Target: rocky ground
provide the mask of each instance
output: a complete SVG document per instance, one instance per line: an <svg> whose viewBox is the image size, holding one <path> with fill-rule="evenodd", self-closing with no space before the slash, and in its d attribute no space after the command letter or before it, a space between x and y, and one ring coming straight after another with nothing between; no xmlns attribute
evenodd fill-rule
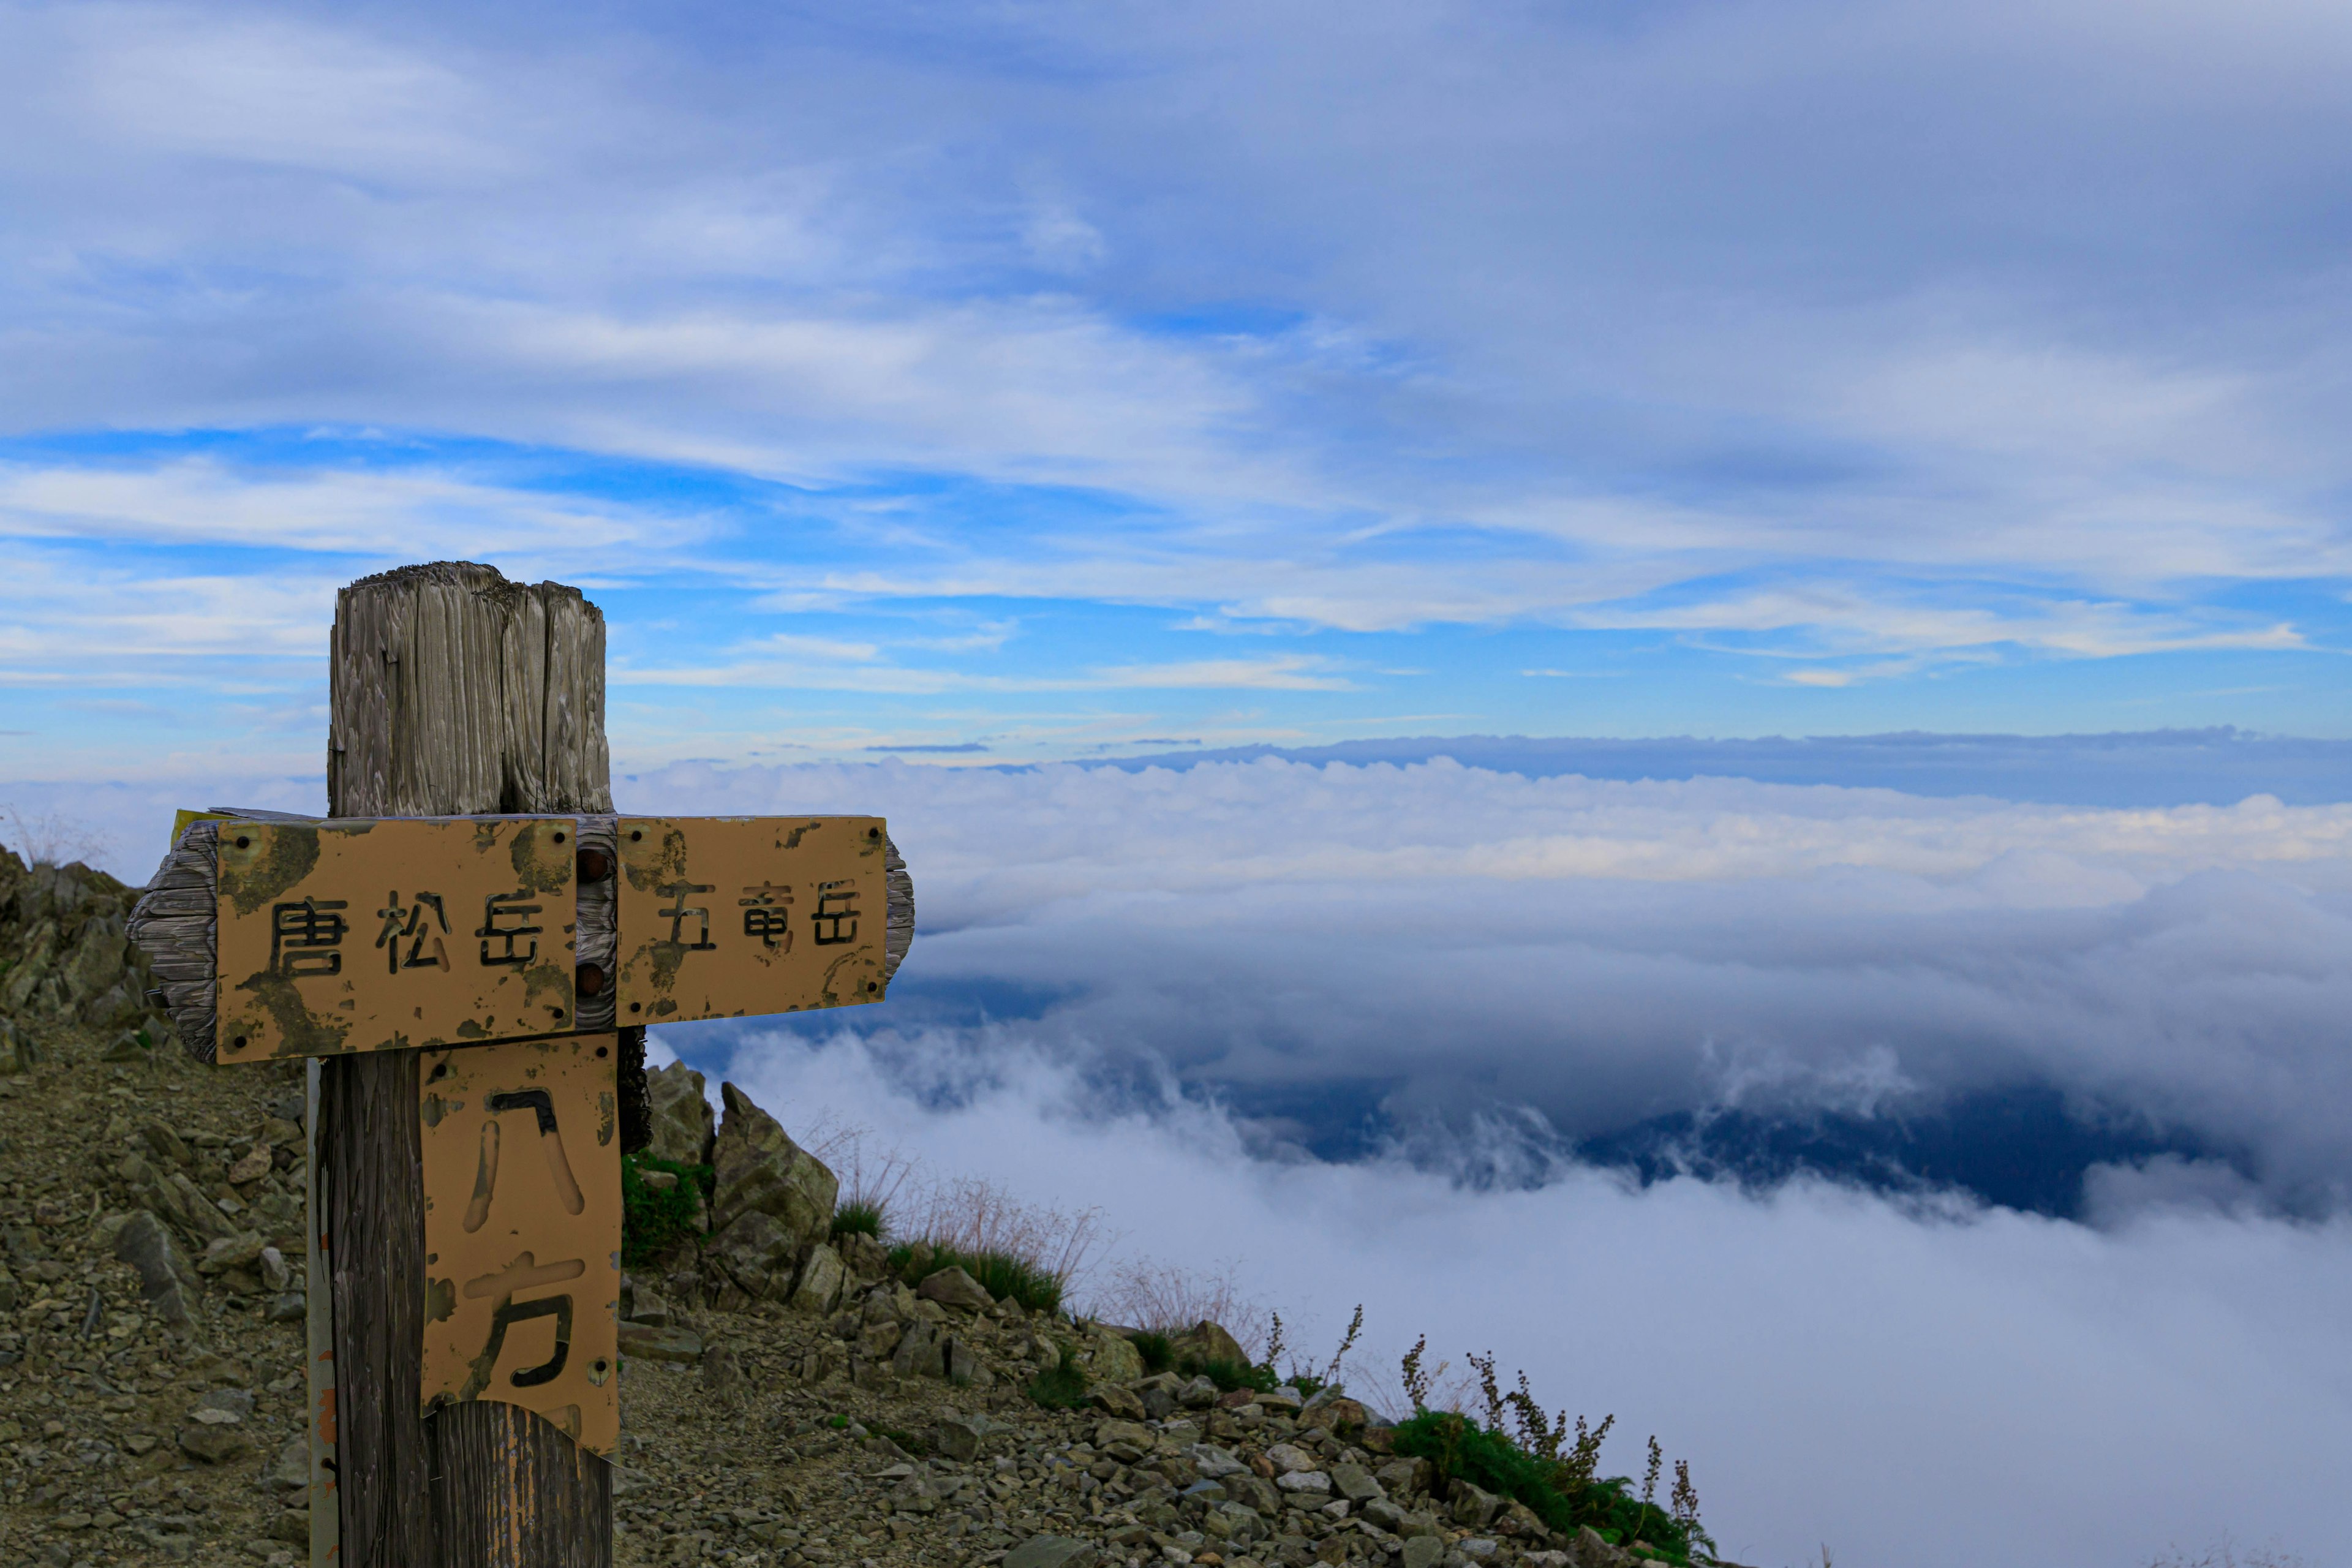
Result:
<svg viewBox="0 0 2352 1568"><path fill-rule="evenodd" d="M726 1124L714 1128L697 1078L676 1068L655 1084L656 1147L718 1169L712 1233L624 1285L623 1444L615 1458L615 1556L620 1564L1026 1568L1267 1568L1351 1563L1370 1568L1612 1568L1632 1560L1594 1537L1557 1538L1524 1509L1460 1485L1441 1503L1424 1461L1393 1458L1387 1431L1348 1398L1219 1392L1205 1380L1145 1375L1136 1347L1113 1328L1025 1312L950 1268L908 1288L867 1237L829 1238L833 1177L730 1088ZM120 887L16 866L0 851L0 1564L291 1563L307 1560L299 1068L195 1066L141 1012L137 959L120 954ZM1087 1374L1087 1408L1043 1409L1027 1387L1067 1352ZM1204 1356L1237 1356L1222 1329L1202 1324L1193 1348ZM75 933L110 949L106 962L79 958Z"/></svg>

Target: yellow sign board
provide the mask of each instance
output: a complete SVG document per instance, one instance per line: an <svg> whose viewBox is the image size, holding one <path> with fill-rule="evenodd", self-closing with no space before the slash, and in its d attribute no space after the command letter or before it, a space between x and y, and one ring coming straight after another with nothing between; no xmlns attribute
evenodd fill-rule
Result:
<svg viewBox="0 0 2352 1568"><path fill-rule="evenodd" d="M218 1059L221 1063L487 1042L571 1031L573 1024L577 822L562 816L296 823L224 821L217 847Z"/></svg>
<svg viewBox="0 0 2352 1568"><path fill-rule="evenodd" d="M617 1315L622 1229L615 1036L604 1033L424 1053L420 1073L420 1149L425 1199L425 1320L421 1392L425 1414L446 1403L488 1399L514 1404L548 1418L585 1450L609 1455L619 1439Z"/></svg>
<svg viewBox="0 0 2352 1568"><path fill-rule="evenodd" d="M616 836L621 866L616 1021L630 1025L751 1016L877 1002L883 997L887 901L885 824L877 816L618 819Z"/></svg>

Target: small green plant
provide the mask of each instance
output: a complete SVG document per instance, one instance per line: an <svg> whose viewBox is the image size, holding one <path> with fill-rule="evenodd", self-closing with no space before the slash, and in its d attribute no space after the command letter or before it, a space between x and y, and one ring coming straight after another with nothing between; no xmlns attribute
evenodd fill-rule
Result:
<svg viewBox="0 0 2352 1568"><path fill-rule="evenodd" d="M1630 1478L1594 1479L1599 1452L1615 1417L1605 1417L1596 1430L1578 1416L1573 1446L1562 1456L1569 1428L1566 1412L1551 1418L1536 1404L1523 1373L1515 1390L1502 1390L1492 1356L1470 1355L1486 1406L1485 1423L1459 1412L1430 1410L1432 1375L1424 1369L1425 1336L1402 1358L1402 1379L1415 1413L1395 1428L1394 1452L1402 1456L1427 1458L1447 1481L1462 1480L1524 1505L1553 1530L1568 1533L1589 1526L1612 1545L1630 1546L1638 1540L1668 1563L1683 1564L1711 1560L1714 1543L1699 1522L1697 1496L1685 1461L1675 1465L1675 1482L1668 1511L1654 1503L1664 1454L1653 1437L1647 1476L1637 1498Z"/></svg>
<svg viewBox="0 0 2352 1568"><path fill-rule="evenodd" d="M852 1199L838 1204L832 1220L829 1235L836 1240L847 1235L861 1235L879 1240L885 1234L886 1223L883 1206L877 1201Z"/></svg>
<svg viewBox="0 0 2352 1568"><path fill-rule="evenodd" d="M1146 1374L1154 1374L1176 1368L1178 1359L1173 1345L1167 1335L1150 1331L1140 1331L1128 1337L1138 1352Z"/></svg>
<svg viewBox="0 0 2352 1568"><path fill-rule="evenodd" d="M888 1258L890 1270L910 1287L939 1269L960 1266L995 1299L1013 1298L1027 1311L1050 1314L1059 1311L1062 1300L1062 1282L1049 1272L1026 1258L1004 1252L962 1253L955 1249L916 1241L890 1248Z"/></svg>
<svg viewBox="0 0 2352 1568"><path fill-rule="evenodd" d="M1087 1392L1087 1379L1073 1348L1064 1347L1055 1364L1040 1372L1028 1384L1027 1392L1038 1405L1050 1409L1076 1409L1084 1406Z"/></svg>
<svg viewBox="0 0 2352 1568"><path fill-rule="evenodd" d="M827 1425L835 1429L845 1429L852 1424L849 1415L837 1414L829 1418Z"/></svg>
<svg viewBox="0 0 2352 1568"><path fill-rule="evenodd" d="M715 1177L711 1167L684 1164L641 1154L622 1157L622 1192L624 1209L623 1265L635 1269L652 1263L678 1246L703 1234L697 1224L698 1212L706 1207L697 1197L707 1199ZM646 1182L646 1174L663 1171L677 1178L666 1187Z"/></svg>

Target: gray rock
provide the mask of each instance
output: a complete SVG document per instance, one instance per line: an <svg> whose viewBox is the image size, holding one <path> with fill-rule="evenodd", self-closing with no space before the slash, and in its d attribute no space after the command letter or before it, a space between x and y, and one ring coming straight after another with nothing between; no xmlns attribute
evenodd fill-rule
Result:
<svg viewBox="0 0 2352 1568"><path fill-rule="evenodd" d="M1384 1490L1370 1472L1360 1465L1343 1463L1332 1466L1329 1474L1335 1492L1352 1502L1361 1504L1385 1497Z"/></svg>
<svg viewBox="0 0 2352 1568"><path fill-rule="evenodd" d="M1449 1516L1454 1524L1472 1529L1483 1529L1491 1522L1503 1507L1504 1500L1465 1480L1455 1480L1449 1492Z"/></svg>
<svg viewBox="0 0 2352 1568"><path fill-rule="evenodd" d="M1219 1479L1244 1470L1247 1468L1230 1452L1222 1447L1207 1444L1196 1444L1186 1452L1200 1475L1205 1479Z"/></svg>
<svg viewBox="0 0 2352 1568"><path fill-rule="evenodd" d="M190 1307L199 1292L197 1275L168 1229L152 1212L142 1210L131 1215L116 1234L113 1248L115 1258L131 1266L140 1277L142 1290L160 1319L173 1325L185 1325L190 1320Z"/></svg>
<svg viewBox="0 0 2352 1568"><path fill-rule="evenodd" d="M1498 1542L1491 1539L1474 1539L1462 1540L1455 1549L1464 1556L1475 1562L1488 1561L1496 1555Z"/></svg>
<svg viewBox="0 0 2352 1568"><path fill-rule="evenodd" d="M1432 1467L1426 1458L1402 1458L1394 1459L1380 1468L1375 1476L1386 1491L1394 1495L1406 1495L1427 1489L1432 1477Z"/></svg>
<svg viewBox="0 0 2352 1568"><path fill-rule="evenodd" d="M1283 1491L1296 1493L1310 1493L1327 1497L1332 1490L1332 1481L1328 1474L1319 1470L1289 1470L1277 1477L1276 1484Z"/></svg>
<svg viewBox="0 0 2352 1568"><path fill-rule="evenodd" d="M706 1098L704 1077L679 1061L646 1075L650 1106L651 1140L645 1152L659 1159L689 1165L709 1164L715 1128L713 1113Z"/></svg>
<svg viewBox="0 0 2352 1568"><path fill-rule="evenodd" d="M961 1339L950 1338L945 1344L945 1369L948 1379L959 1386L985 1387L993 1384L994 1377L972 1347Z"/></svg>
<svg viewBox="0 0 2352 1568"><path fill-rule="evenodd" d="M717 1226L723 1230L744 1214L762 1213L776 1220L793 1247L791 1260L794 1266L815 1246L827 1240L839 1188L833 1172L796 1144L772 1118L730 1083L721 1086L727 1113L713 1148L712 1163L717 1171L712 1205Z"/></svg>
<svg viewBox="0 0 2352 1568"><path fill-rule="evenodd" d="M260 1274L266 1289L273 1292L283 1292L289 1289L292 1279L292 1271L279 1249L273 1246L266 1246L261 1250L258 1259Z"/></svg>
<svg viewBox="0 0 2352 1568"><path fill-rule="evenodd" d="M266 1239L255 1232L245 1232L214 1238L194 1264L197 1274L208 1276L223 1273L230 1269L247 1268L257 1264L267 1245Z"/></svg>
<svg viewBox="0 0 2352 1568"><path fill-rule="evenodd" d="M688 1330L624 1322L619 1329L619 1348L625 1356L684 1364L693 1364L703 1354L703 1342L699 1335Z"/></svg>
<svg viewBox="0 0 2352 1568"><path fill-rule="evenodd" d="M1297 1387L1285 1385L1253 1395L1253 1403L1279 1411L1297 1412L1304 1402Z"/></svg>
<svg viewBox="0 0 2352 1568"><path fill-rule="evenodd" d="M978 1419L959 1416L941 1420L938 1429L939 1450L949 1458L961 1462L969 1462L977 1457L985 1433L985 1424Z"/></svg>
<svg viewBox="0 0 2352 1568"><path fill-rule="evenodd" d="M890 1366L900 1376L915 1375L943 1376L945 1371L942 1349L936 1329L927 1321L918 1319L908 1325L890 1358Z"/></svg>
<svg viewBox="0 0 2352 1568"><path fill-rule="evenodd" d="M1409 1539L1424 1536L1443 1538L1445 1532L1443 1523L1435 1514L1425 1511L1413 1511L1406 1514L1402 1521L1395 1527L1395 1532Z"/></svg>
<svg viewBox="0 0 2352 1568"><path fill-rule="evenodd" d="M831 1311L841 1296L847 1274L840 1256L832 1245L821 1242L810 1249L789 1302L792 1310L818 1316Z"/></svg>
<svg viewBox="0 0 2352 1568"><path fill-rule="evenodd" d="M1447 1552L1446 1542L1440 1537L1424 1535L1409 1538L1405 1542L1401 1560L1403 1568L1434 1568L1444 1560Z"/></svg>
<svg viewBox="0 0 2352 1568"><path fill-rule="evenodd" d="M284 1510L270 1522L269 1534L271 1539L307 1547L310 1535L310 1511L306 1508L299 1510Z"/></svg>
<svg viewBox="0 0 2352 1568"><path fill-rule="evenodd" d="M1287 1472L1318 1470L1322 1462L1316 1455L1295 1444L1278 1443L1267 1447L1265 1456L1279 1474Z"/></svg>
<svg viewBox="0 0 2352 1568"><path fill-rule="evenodd" d="M961 1267L950 1267L935 1271L924 1278L918 1288L919 1296L954 1309L975 1311L984 1311L994 1305L993 1298Z"/></svg>
<svg viewBox="0 0 2352 1568"><path fill-rule="evenodd" d="M192 1412L210 1411L223 1413L239 1421L252 1415L257 1398L250 1391L231 1387L211 1389L198 1396L192 1405Z"/></svg>
<svg viewBox="0 0 2352 1568"><path fill-rule="evenodd" d="M773 1215L759 1209L739 1213L705 1244L704 1258L725 1271L746 1294L759 1300L781 1292L786 1288L777 1281L788 1279L801 1250L799 1238Z"/></svg>
<svg viewBox="0 0 2352 1568"><path fill-rule="evenodd" d="M1385 1498L1380 1498L1365 1502L1361 1516L1370 1522L1392 1533L1400 1533L1407 1517L1406 1511L1393 1501Z"/></svg>
<svg viewBox="0 0 2352 1568"><path fill-rule="evenodd" d="M850 1275L864 1280L879 1279L888 1272L888 1248L875 1237L858 1232L836 1237L832 1244Z"/></svg>
<svg viewBox="0 0 2352 1568"><path fill-rule="evenodd" d="M1041 1534L1029 1538L1007 1552L1003 1561L1003 1568L1095 1568L1098 1551L1092 1543L1055 1535Z"/></svg>
<svg viewBox="0 0 2352 1568"><path fill-rule="evenodd" d="M1204 1320L1172 1340L1171 1344L1180 1360L1187 1356L1201 1362L1223 1362L1237 1365L1246 1364L1249 1359L1236 1340L1223 1327L1211 1321Z"/></svg>
<svg viewBox="0 0 2352 1568"><path fill-rule="evenodd" d="M1245 1469L1220 1479L1234 1500L1269 1517L1280 1510L1281 1496L1270 1482Z"/></svg>
<svg viewBox="0 0 2352 1568"><path fill-rule="evenodd" d="M1221 1394L1214 1383L1206 1376L1199 1376L1192 1379L1177 1391L1177 1402L1181 1407L1189 1409L1204 1409L1216 1405Z"/></svg>
<svg viewBox="0 0 2352 1568"><path fill-rule="evenodd" d="M310 1481L310 1456L307 1437L299 1436L287 1440L278 1451L267 1479L268 1486L281 1493L290 1492L308 1486Z"/></svg>
<svg viewBox="0 0 2352 1568"><path fill-rule="evenodd" d="M281 1293L272 1297L267 1306L265 1315L267 1321L279 1323L303 1321L307 1317L307 1294L299 1289Z"/></svg>
<svg viewBox="0 0 2352 1568"><path fill-rule="evenodd" d="M176 1442L181 1450L194 1458L208 1464L226 1464L242 1458L252 1450L250 1439L241 1426L234 1425L192 1424L178 1433Z"/></svg>
<svg viewBox="0 0 2352 1568"><path fill-rule="evenodd" d="M713 1408L723 1411L739 1409L742 1402L743 1380L737 1355L732 1346L722 1342L712 1345L706 1351L702 1363L704 1394Z"/></svg>
<svg viewBox="0 0 2352 1568"><path fill-rule="evenodd" d="M1143 1400L1131 1390L1115 1383L1100 1383L1088 1387L1087 1397L1089 1404L1108 1415L1129 1422L1141 1422L1147 1418L1148 1411Z"/></svg>
<svg viewBox="0 0 2352 1568"><path fill-rule="evenodd" d="M1590 1526L1579 1527L1572 1544L1573 1556L1580 1568L1616 1568L1633 1560L1632 1554L1610 1543Z"/></svg>

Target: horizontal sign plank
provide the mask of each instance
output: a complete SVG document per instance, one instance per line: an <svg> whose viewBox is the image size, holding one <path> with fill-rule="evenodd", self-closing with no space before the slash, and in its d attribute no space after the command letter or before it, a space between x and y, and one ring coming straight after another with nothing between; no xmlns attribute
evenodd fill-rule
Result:
<svg viewBox="0 0 2352 1568"><path fill-rule="evenodd" d="M220 825L217 856L218 1061L228 1062L478 1043L573 1029L576 820L564 816L322 822L235 822Z"/></svg>
<svg viewBox="0 0 2352 1568"><path fill-rule="evenodd" d="M885 986L887 833L880 817L619 818L616 836L621 867L616 1022L625 1025L731 1017L858 1005L881 1000Z"/></svg>

